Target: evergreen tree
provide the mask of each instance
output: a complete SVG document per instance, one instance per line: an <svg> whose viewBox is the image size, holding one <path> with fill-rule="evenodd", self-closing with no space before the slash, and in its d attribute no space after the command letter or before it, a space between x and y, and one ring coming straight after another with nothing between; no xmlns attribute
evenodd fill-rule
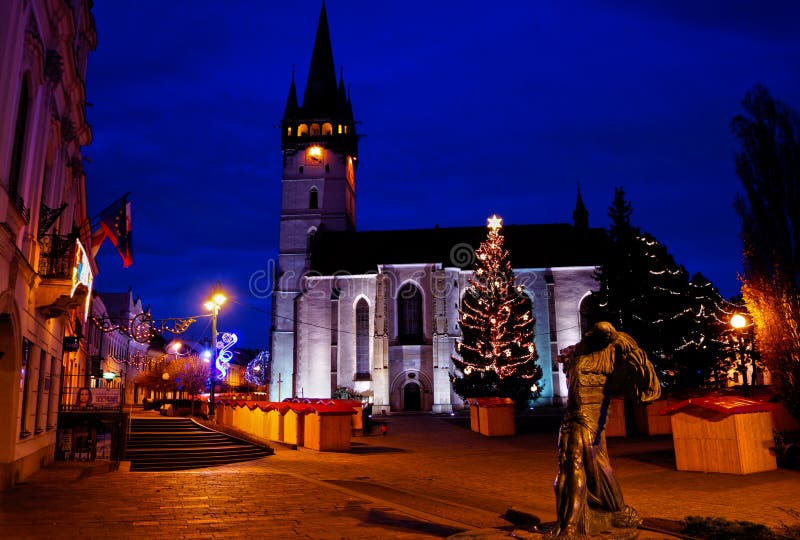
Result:
<svg viewBox="0 0 800 540"><path fill-rule="evenodd" d="M586 314L590 324L603 320L609 321L619 329L633 335L648 355L658 371L660 380L667 388L678 389L696 382L697 366L681 364L682 358L674 353L685 341L690 328L693 301L690 292L688 273L683 267L677 264L664 245L648 233L644 233L631 224L632 206L625 197L624 188L618 187L608 213L611 223L608 231L609 243L607 255L595 275L601 287L588 298Z"/></svg>
<svg viewBox="0 0 800 540"><path fill-rule="evenodd" d="M730 318L735 313L744 312L744 306L725 300L714 285L699 272L693 276L689 284L689 308L684 318L686 322L683 342L676 347L675 353L676 363L679 367L679 388L697 388L702 387L725 388L729 370L735 366L735 353L732 349Z"/></svg>
<svg viewBox="0 0 800 540"><path fill-rule="evenodd" d="M538 357L533 341L535 320L532 314L532 303L521 286L516 286L508 252L503 246L504 238L501 232L501 221L496 215L489 219L487 239L480 246L476 253L475 273L463 298L459 321L463 338L456 343L457 356L453 356L454 363L460 373L451 376L455 391L462 397L501 396L513 398L518 406L525 406L530 397L538 397L541 387L535 383L542 377L542 370L536 361Z"/></svg>

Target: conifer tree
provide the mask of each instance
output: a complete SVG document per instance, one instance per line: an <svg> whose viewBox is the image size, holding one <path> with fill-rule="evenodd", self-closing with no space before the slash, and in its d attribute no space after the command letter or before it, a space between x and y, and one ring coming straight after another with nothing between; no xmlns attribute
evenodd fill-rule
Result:
<svg viewBox="0 0 800 540"><path fill-rule="evenodd" d="M488 236L476 252L475 272L463 299L459 321L463 337L456 345L457 356L452 358L460 373L451 376L455 391L463 397L499 396L512 398L520 406L526 405L530 396L537 397L542 389L536 382L542 377L542 370L536 361L538 356L533 342L535 321L532 312L531 301L521 286L516 286L508 252L503 246L504 240L500 218L493 216L488 220Z"/></svg>

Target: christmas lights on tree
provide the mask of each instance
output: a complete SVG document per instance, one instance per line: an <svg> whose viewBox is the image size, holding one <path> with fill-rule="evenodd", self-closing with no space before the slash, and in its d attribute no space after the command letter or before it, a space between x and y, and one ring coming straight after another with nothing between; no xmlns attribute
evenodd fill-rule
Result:
<svg viewBox="0 0 800 540"><path fill-rule="evenodd" d="M502 220L494 214L488 221L488 236L476 252L475 272L463 299L459 321L463 338L457 342L453 362L461 374L453 374L452 381L456 392L463 397L498 396L511 398L525 406L530 397L538 397L542 384L536 384L543 374L536 361L538 356L533 341L535 320L532 313L532 303L521 286L516 286L508 252L503 245Z"/></svg>
<svg viewBox="0 0 800 540"><path fill-rule="evenodd" d="M245 375L245 380L249 383L256 386L262 386L269 382L269 353L266 349L259 352L255 358L247 364Z"/></svg>

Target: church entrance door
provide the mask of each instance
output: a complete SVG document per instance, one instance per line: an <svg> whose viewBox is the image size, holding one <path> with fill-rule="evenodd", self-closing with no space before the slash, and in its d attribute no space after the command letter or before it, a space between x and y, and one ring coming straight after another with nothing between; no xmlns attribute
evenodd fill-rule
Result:
<svg viewBox="0 0 800 540"><path fill-rule="evenodd" d="M421 393L419 384L415 382L409 382L404 387L404 398L403 407L405 411L417 411L421 410Z"/></svg>

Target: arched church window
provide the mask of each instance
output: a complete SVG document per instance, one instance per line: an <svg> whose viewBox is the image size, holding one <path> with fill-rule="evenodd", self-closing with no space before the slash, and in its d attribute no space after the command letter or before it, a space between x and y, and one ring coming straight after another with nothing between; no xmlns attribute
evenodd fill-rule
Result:
<svg viewBox="0 0 800 540"><path fill-rule="evenodd" d="M308 126L305 124L299 124L297 133L298 137L308 136Z"/></svg>
<svg viewBox="0 0 800 540"><path fill-rule="evenodd" d="M12 150L9 177L8 192L12 197L18 195L20 184L22 166L24 145L28 120L28 114L30 95L27 73L22 79L22 83L20 91Z"/></svg>
<svg viewBox="0 0 800 540"><path fill-rule="evenodd" d="M316 123L312 123L310 127L310 136L319 136L320 134L320 125Z"/></svg>
<svg viewBox="0 0 800 540"><path fill-rule="evenodd" d="M365 298L360 298L357 303L355 309L356 343L356 380L362 380L369 379L369 306Z"/></svg>
<svg viewBox="0 0 800 540"><path fill-rule="evenodd" d="M312 187L309 194L309 209L318 209L318 191L316 187Z"/></svg>
<svg viewBox="0 0 800 540"><path fill-rule="evenodd" d="M328 135L332 135L333 131L333 128L331 123L323 123L322 128L322 134L323 136Z"/></svg>
<svg viewBox="0 0 800 540"><path fill-rule="evenodd" d="M397 300L398 340L402 343L408 344L421 343L423 335L422 328L422 297L418 288L411 283L407 283L399 290Z"/></svg>

